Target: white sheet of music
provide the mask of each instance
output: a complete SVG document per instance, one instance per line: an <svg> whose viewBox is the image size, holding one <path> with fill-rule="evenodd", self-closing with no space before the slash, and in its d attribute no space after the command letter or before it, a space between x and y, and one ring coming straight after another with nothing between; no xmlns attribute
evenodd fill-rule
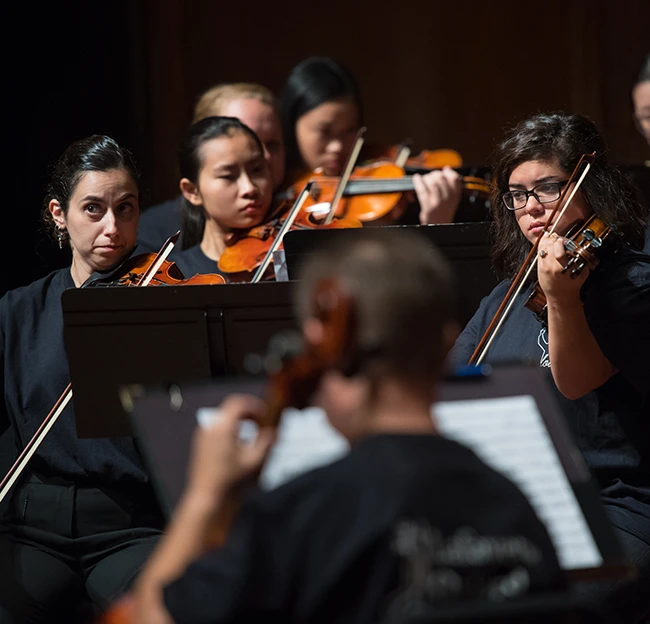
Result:
<svg viewBox="0 0 650 624"><path fill-rule="evenodd" d="M307 471L335 461L349 452L348 441L330 425L323 410L312 408L306 410L287 409L283 411L279 428L277 442L270 454L260 477L260 487L271 489Z"/></svg>
<svg viewBox="0 0 650 624"><path fill-rule="evenodd" d="M545 524L557 551L561 567L567 569L598 567L603 561L554 447L533 397L529 395L486 399L439 402L432 410L444 435L469 447L486 463L512 480L526 495L540 518ZM323 411L315 407L303 410L287 409L283 413L276 443L260 476L260 487L271 489L307 471L337 460L348 452L349 444L329 423ZM256 425L245 421L240 432L243 442L256 436ZM198 410L197 419L205 425L207 416L214 417L218 410Z"/></svg>
<svg viewBox="0 0 650 624"><path fill-rule="evenodd" d="M282 413L276 441L265 464L259 479L259 486L264 489L272 489L307 471L330 463L344 456L349 450L349 443L329 423L323 410L316 408L309 408L304 410L286 409ZM254 439L257 434L257 425L251 421L243 421L240 426L239 438L244 442ZM208 425L211 420L218 417L219 411L213 408L201 408L196 413L197 421L203 426Z"/></svg>
<svg viewBox="0 0 650 624"><path fill-rule="evenodd" d="M562 569L578 569L601 566L603 560L551 440L533 396L514 396L507 397L438 403L433 409L443 434L469 447L486 463L508 477L524 492L540 518L545 524L557 551Z"/></svg>

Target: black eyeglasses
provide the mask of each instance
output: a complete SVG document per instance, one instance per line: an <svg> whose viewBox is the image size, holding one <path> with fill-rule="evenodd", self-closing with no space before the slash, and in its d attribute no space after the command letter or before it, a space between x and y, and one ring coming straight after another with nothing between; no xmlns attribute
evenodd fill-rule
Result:
<svg viewBox="0 0 650 624"><path fill-rule="evenodd" d="M503 200L506 206L510 210L518 210L523 208L527 205L529 197L532 196L540 203L548 203L557 200L560 196L561 190L568 182L568 180L557 182L546 182L538 185L529 191L527 190L517 190L509 191L503 194Z"/></svg>

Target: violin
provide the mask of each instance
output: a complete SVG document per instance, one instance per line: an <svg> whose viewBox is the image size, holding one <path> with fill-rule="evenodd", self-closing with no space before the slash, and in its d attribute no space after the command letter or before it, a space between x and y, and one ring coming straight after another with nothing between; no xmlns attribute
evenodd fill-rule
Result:
<svg viewBox="0 0 650 624"><path fill-rule="evenodd" d="M266 395L268 408L263 421L257 424L261 427L278 427L283 410L289 407L304 409L315 392L322 376L328 370L346 365L354 357L357 331L355 308L351 297L335 278L326 278L316 284L311 301L312 315L323 324L323 340L319 343L308 343L294 333L279 335L270 341L268 354L262 360L268 376ZM241 491L231 491L207 537L206 547L217 548L224 543L239 507ZM135 604L131 594L127 593L97 619L96 624L135 624Z"/></svg>
<svg viewBox="0 0 650 624"><path fill-rule="evenodd" d="M406 140L397 145L391 146L385 150L373 156L370 162L377 161L382 161L391 162L403 168L407 171L411 170L424 171L438 169L445 167L460 168L463 164L463 158L456 150L450 149L422 150L417 156L411 156L410 140Z"/></svg>
<svg viewBox="0 0 650 624"><path fill-rule="evenodd" d="M575 280L586 266L590 271L596 268L599 262L597 254L610 233L612 229L604 221L593 215L584 222L576 222L570 229L564 242L564 247L569 256L569 260L562 270L562 274L569 272L570 276ZM539 321L546 325L548 324L547 313L546 297L538 282L536 282L531 293L524 304L525 307L531 310Z"/></svg>
<svg viewBox="0 0 650 624"><path fill-rule="evenodd" d="M378 161L355 168L343 190L342 197L335 212L335 217L356 219L364 223L378 221L391 214L396 208L403 197L403 193L415 190L412 175L407 175L405 169L393 163ZM339 177L327 177L316 171L301 178L291 188L295 196L309 182L313 182L311 194L314 202L326 204L332 203ZM489 199L492 188L490 183L483 178L472 176L462 176L463 192L484 199Z"/></svg>
<svg viewBox="0 0 650 624"><path fill-rule="evenodd" d="M582 224L576 223L573 233L569 232L564 245L570 260L563 269L563 274L570 270L573 278L577 277L585 267L595 268L598 262L596 253L603 245L604 241L610 232L610 227L594 214ZM508 290L503 300L469 360L469 364L480 364L520 292L526 284L537 263L539 241L541 237L536 240ZM558 199L555 207L547 221L554 224L548 233L552 233L587 175L596 156L595 152L590 154L584 154L580 159ZM525 305L545 323L546 298L537 281ZM553 218L559 213L557 220Z"/></svg>
<svg viewBox="0 0 650 624"><path fill-rule="evenodd" d="M220 274L199 274L186 278L174 262L166 260L167 255L171 252L180 235L179 231L169 238L158 253L146 253L129 258L109 273L108 277L91 278L83 287L94 286L111 287L115 286L138 287L146 285L171 285L175 286L186 285L224 284L228 281Z"/></svg>
<svg viewBox="0 0 650 624"><path fill-rule="evenodd" d="M249 282L254 283L266 275L275 251L282 249L284 234L292 229L333 228L355 228L362 227L361 221L349 215L336 215L336 210L344 188L350 176L363 144L363 134L366 129L360 128L353 149L349 156L341 178L337 178L338 182L329 204L318 203L310 194L312 183L308 182L301 190L296 186L297 195L292 194L279 205L267 222L247 230L234 232L231 238L226 241L227 246L220 258L218 264L220 270L229 274L256 271Z"/></svg>
<svg viewBox="0 0 650 624"><path fill-rule="evenodd" d="M221 274L197 274L186 279L175 262L165 260L155 272L148 285L152 286L167 285L175 286L190 285L223 284L228 282ZM122 265L117 275L113 274L108 282L100 278L92 282L90 286L115 287L137 287L157 254L147 253L132 257Z"/></svg>
<svg viewBox="0 0 650 624"><path fill-rule="evenodd" d="M328 229L345 228L357 228L363 226L359 220L348 217L338 217L326 224L323 217L309 211L309 207L316 204L315 200L306 197L300 208L295 209L296 201L284 200L272 213L271 217L261 224L245 230L236 230L226 240L226 247L218 261L219 270L231 276L231 281L244 281L254 283L268 275L266 270L272 261L272 253L283 248L282 239L287 230L322 228ZM264 273L258 275L259 269L264 264Z"/></svg>

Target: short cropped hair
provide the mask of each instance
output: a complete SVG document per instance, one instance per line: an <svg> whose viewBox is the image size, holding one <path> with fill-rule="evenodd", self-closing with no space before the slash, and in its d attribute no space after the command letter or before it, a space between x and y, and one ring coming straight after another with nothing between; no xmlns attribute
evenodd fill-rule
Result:
<svg viewBox="0 0 650 624"><path fill-rule="evenodd" d="M209 116L221 116L226 105L234 100L245 99L256 99L272 107L277 111L279 110L277 100L271 90L259 84L241 82L243 83L226 83L217 85L205 91L198 99L194 109L193 124Z"/></svg>
<svg viewBox="0 0 650 624"><path fill-rule="evenodd" d="M400 230L378 228L358 241L344 240L320 249L304 263L296 290L296 304L299 316L302 322L314 316L312 297L316 287L324 280L334 279L352 299L356 317L354 324L358 330L356 339L361 373L372 371L398 378L409 383L432 384L440 374L446 354L445 327L455 319L455 303L452 273L446 259L419 234Z"/></svg>

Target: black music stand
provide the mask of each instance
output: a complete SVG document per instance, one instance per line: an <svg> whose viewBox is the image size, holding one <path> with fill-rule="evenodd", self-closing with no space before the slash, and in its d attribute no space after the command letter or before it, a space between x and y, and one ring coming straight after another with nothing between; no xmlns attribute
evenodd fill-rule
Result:
<svg viewBox="0 0 650 624"><path fill-rule="evenodd" d="M439 250L448 260L455 275L459 298L457 319L463 328L476 310L482 298L488 295L498 283L498 279L492 267L492 246L488 222L475 222L423 226L411 225L382 226L382 230L388 232L412 231L422 236L429 245ZM294 230L287 232L284 238L285 258L289 279L297 279L303 262L324 244L338 240L348 241L352 244L372 235L372 226L363 228Z"/></svg>
<svg viewBox="0 0 650 624"><path fill-rule="evenodd" d="M218 285L166 286L139 288L92 288L66 290L62 297L65 342L73 390L76 424L79 437L103 437L131 435L131 427L119 401L119 387L124 384L173 382L245 373L245 358L252 353L265 353L271 337L284 330L296 328L293 311L290 283L259 283Z"/></svg>
<svg viewBox="0 0 650 624"><path fill-rule="evenodd" d="M471 448L488 463L508 476L527 496L546 525L555 544L562 567L576 580L595 578L622 578L633 574L634 569L627 560L600 503L598 490L571 437L543 373L537 367L511 366L487 368L488 373L463 377L453 377L442 384L439 405L434 407L441 431ZM159 385L125 387L123 394L138 442L145 458L162 507L170 515L184 489L192 437L197 424L197 409L217 406L229 394L241 391L264 397L265 382L257 378L239 378L203 383L180 383L169 388ZM485 424L485 433L481 436L475 424L458 416L444 417L438 412L441 405L455 405L465 409L462 401L475 401L465 413L469 420L477 414L477 407L492 399L532 400L537 410L529 419L538 425L537 431L531 429L527 420L520 427L504 426L495 419ZM522 452L522 459L494 459L505 445L519 444L531 450ZM542 480L537 481L531 464L536 460L549 460ZM565 499L564 505L559 505L543 493L555 487ZM311 458L319 451L309 448L303 451ZM325 453L321 463L332 461L333 457ZM330 434L316 438L326 442ZM281 428L278 437L281 444L283 433Z"/></svg>

